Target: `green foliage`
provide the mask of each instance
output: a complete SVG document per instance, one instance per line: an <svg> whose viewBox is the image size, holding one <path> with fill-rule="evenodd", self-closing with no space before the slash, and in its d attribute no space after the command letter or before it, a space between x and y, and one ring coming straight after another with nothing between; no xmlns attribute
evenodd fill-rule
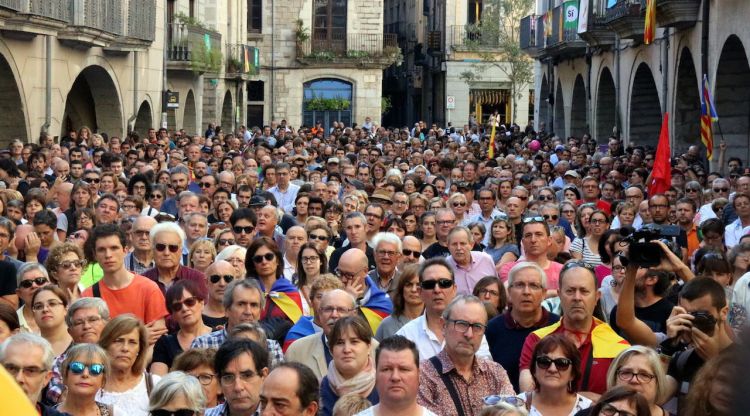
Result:
<svg viewBox="0 0 750 416"><path fill-rule="evenodd" d="M309 29L304 27L304 22L300 19L298 19L296 23L296 38L298 42L302 42L307 41L310 37Z"/></svg>
<svg viewBox="0 0 750 416"><path fill-rule="evenodd" d="M356 50L350 50L346 52L347 59L348 58L366 58L370 56L370 53L366 51Z"/></svg>
<svg viewBox="0 0 750 416"><path fill-rule="evenodd" d="M191 17L181 12L179 12L174 15L174 19L178 22L184 24L201 28L206 29L205 25L200 21L194 17Z"/></svg>
<svg viewBox="0 0 750 416"><path fill-rule="evenodd" d="M321 61L331 62L335 59L336 55L333 51L315 51L306 56L308 57L307 58L313 59Z"/></svg>
<svg viewBox="0 0 750 416"><path fill-rule="evenodd" d="M392 107L391 98L386 96L382 96L384 97L381 97L381 113L384 114L388 113Z"/></svg>
<svg viewBox="0 0 750 416"><path fill-rule="evenodd" d="M221 50L214 48L208 50L203 42L197 42L192 45L190 53L191 69L197 73L207 72L214 73L218 73L221 67L223 58Z"/></svg>
<svg viewBox="0 0 750 416"><path fill-rule="evenodd" d="M349 100L342 98L330 98L314 97L304 102L306 110L315 111L336 111L347 110L350 108L351 104Z"/></svg>

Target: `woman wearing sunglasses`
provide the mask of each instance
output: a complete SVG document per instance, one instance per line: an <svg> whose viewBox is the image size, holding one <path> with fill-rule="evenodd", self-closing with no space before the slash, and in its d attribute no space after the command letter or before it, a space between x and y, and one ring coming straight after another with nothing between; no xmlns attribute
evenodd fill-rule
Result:
<svg viewBox="0 0 750 416"><path fill-rule="evenodd" d="M52 283L58 285L68 296L71 302L81 297L81 293L82 289L79 284L81 277L83 268L86 264L82 249L77 245L71 242L67 242L53 247L48 256L45 264L50 276ZM76 233L81 232L85 231L77 231Z"/></svg>
<svg viewBox="0 0 750 416"><path fill-rule="evenodd" d="M176 333L166 334L159 338L154 347L153 358L151 366L151 372L161 376L167 373L175 358L184 351L189 349L194 339L199 336L211 332L211 327L205 325L202 320L204 301L200 289L195 282L182 280L173 284L166 292L166 302L173 321L178 325L179 329Z"/></svg>
<svg viewBox="0 0 750 416"><path fill-rule="evenodd" d="M201 416L206 406L206 399L198 379L189 375L179 371L175 371L164 377L161 381L154 389L150 396L149 406L150 416Z"/></svg>
<svg viewBox="0 0 750 416"><path fill-rule="evenodd" d="M63 400L56 409L61 412L72 415L99 415L103 416L124 415L121 411L113 406L104 404L95 400L97 392L104 386L110 371L109 360L104 350L96 344L83 343L73 346L69 349L61 366L61 374L66 393Z"/></svg>
<svg viewBox="0 0 750 416"><path fill-rule="evenodd" d="M579 351L573 343L563 335L557 334L551 334L541 339L534 349L530 368L535 387L534 391L520 393L519 397L524 400L531 416L556 415L574 415L578 412L589 407L592 402L588 398L576 393L576 387L581 376L581 359Z"/></svg>
<svg viewBox="0 0 750 416"><path fill-rule="evenodd" d="M466 196L463 193L457 192L452 194L449 198L447 202L447 206L452 210L456 218L455 225L469 225L464 223L469 220L464 217L469 208Z"/></svg>

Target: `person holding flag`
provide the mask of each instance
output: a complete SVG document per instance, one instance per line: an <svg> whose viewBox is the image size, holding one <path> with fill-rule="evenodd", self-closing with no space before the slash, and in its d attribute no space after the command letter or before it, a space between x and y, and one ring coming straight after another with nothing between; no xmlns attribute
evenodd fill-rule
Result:
<svg viewBox="0 0 750 416"><path fill-rule="evenodd" d="M712 99L706 74L704 74L703 79L701 99L701 116L700 121L701 141L706 146L707 158L710 162L712 159L714 146L713 141L712 122L718 122L718 116Z"/></svg>
<svg viewBox="0 0 750 416"><path fill-rule="evenodd" d="M648 191L649 195L663 194L671 187L671 155L669 137L668 123L669 113L665 113L664 116L658 143L653 170L648 180Z"/></svg>

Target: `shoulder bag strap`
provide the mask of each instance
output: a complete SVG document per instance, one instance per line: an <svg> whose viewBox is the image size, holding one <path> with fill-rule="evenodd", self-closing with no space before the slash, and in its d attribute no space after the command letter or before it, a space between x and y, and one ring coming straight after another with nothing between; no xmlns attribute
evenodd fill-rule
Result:
<svg viewBox="0 0 750 416"><path fill-rule="evenodd" d="M429 360L436 369L448 392L456 407L457 413L460 416L464 416L463 407L460 398L456 389L453 383L450 379L448 375L443 373L442 364L437 356L432 356Z"/></svg>
<svg viewBox="0 0 750 416"><path fill-rule="evenodd" d="M592 342L588 355L586 367L582 381L581 387L580 391L588 391L590 375L592 369L593 363L593 351L594 347Z"/></svg>
<svg viewBox="0 0 750 416"><path fill-rule="evenodd" d="M151 393L153 389L153 381L152 376L150 372L146 372L145 374L145 378L147 393L150 398Z"/></svg>
<svg viewBox="0 0 750 416"><path fill-rule="evenodd" d="M97 282L92 286L93 296L96 298L101 298L101 293L100 289L99 282Z"/></svg>
<svg viewBox="0 0 750 416"><path fill-rule="evenodd" d="M533 391L529 391L526 395L525 407L528 413L532 412L531 411L532 401Z"/></svg>

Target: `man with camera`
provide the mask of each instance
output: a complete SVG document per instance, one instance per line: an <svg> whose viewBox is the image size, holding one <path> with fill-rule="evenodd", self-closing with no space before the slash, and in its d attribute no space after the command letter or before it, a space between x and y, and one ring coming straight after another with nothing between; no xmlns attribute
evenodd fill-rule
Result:
<svg viewBox="0 0 750 416"><path fill-rule="evenodd" d="M657 194L652 196L651 196L648 202L648 209L651 216L653 224L661 227L670 226L669 218L670 204L669 200L665 194ZM662 232L663 236L675 242L679 245L681 253L680 257L687 263L689 259L687 257L687 234L682 228L674 228L677 233L675 237L669 233Z"/></svg>

